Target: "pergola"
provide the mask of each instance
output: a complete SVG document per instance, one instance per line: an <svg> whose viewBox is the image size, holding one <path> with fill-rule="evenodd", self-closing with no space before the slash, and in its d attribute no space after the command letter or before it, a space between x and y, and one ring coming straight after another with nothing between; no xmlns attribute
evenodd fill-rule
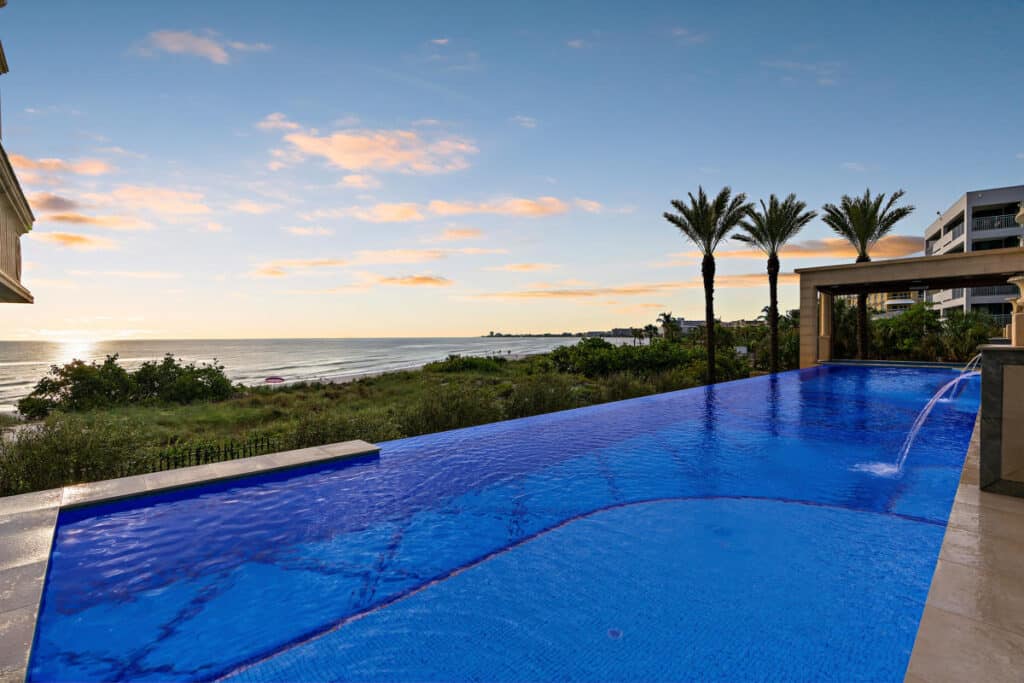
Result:
<svg viewBox="0 0 1024 683"><path fill-rule="evenodd" d="M809 367L832 358L832 302L835 295L919 290L931 290L1006 285L1010 278L1024 274L1024 248L1001 249L800 269L795 270L800 280L800 367ZM1017 305L1012 322L1017 331L1014 344L1024 331L1024 314Z"/></svg>

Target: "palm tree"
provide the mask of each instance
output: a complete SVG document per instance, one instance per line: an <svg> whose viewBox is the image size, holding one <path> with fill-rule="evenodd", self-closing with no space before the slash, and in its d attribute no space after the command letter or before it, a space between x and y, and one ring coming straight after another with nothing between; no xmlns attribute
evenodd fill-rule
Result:
<svg viewBox="0 0 1024 683"><path fill-rule="evenodd" d="M852 198L843 194L839 205L827 204L822 207L824 213L823 220L833 231L850 242L857 251L857 263L870 261L869 250L876 242L890 232L897 222L911 214L916 209L913 205L895 206L905 193L902 189L895 192L886 200L885 192L872 196L869 188L862 196ZM868 339L867 292L857 294L857 358L864 359L867 354Z"/></svg>
<svg viewBox="0 0 1024 683"><path fill-rule="evenodd" d="M644 327L644 331L649 339L649 343L653 341L658 335L658 329L656 325L652 324L648 324Z"/></svg>
<svg viewBox="0 0 1024 683"><path fill-rule="evenodd" d="M638 340L642 341L645 335L644 331L642 329L631 327L630 329L634 340L633 345L636 346Z"/></svg>
<svg viewBox="0 0 1024 683"><path fill-rule="evenodd" d="M780 267L778 251L818 214L813 211L806 211L806 203L799 201L792 192L781 203L776 195L772 194L767 205L761 199L759 211L753 208L739 226L745 232L733 236L733 238L751 245L767 254L767 268L770 296L768 311L769 339L769 369L772 374L779 371L779 331L777 287Z"/></svg>
<svg viewBox="0 0 1024 683"><path fill-rule="evenodd" d="M678 326L671 312L663 312L657 317L657 322L660 323L663 330L664 336L667 339L674 339L678 330Z"/></svg>
<svg viewBox="0 0 1024 683"><path fill-rule="evenodd" d="M705 295L706 340L707 352L707 383L712 384L716 381L715 362L715 344L714 291L715 263L714 252L719 244L739 223L746 215L751 206L746 200L746 194L740 193L734 196L727 185L711 201L700 186L696 197L688 192L689 203L672 199L671 204L679 214L663 213L665 219L677 227L684 235L696 245L703 255L702 272Z"/></svg>

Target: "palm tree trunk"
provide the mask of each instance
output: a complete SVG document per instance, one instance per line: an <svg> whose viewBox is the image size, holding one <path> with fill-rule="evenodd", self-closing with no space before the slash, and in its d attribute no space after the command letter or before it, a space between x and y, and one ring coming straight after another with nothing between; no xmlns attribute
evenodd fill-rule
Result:
<svg viewBox="0 0 1024 683"><path fill-rule="evenodd" d="M867 293L861 293L857 294L857 358L862 360L867 358L868 352L868 324L867 301ZM870 257L863 251L857 258L856 263L870 262Z"/></svg>
<svg viewBox="0 0 1024 683"><path fill-rule="evenodd" d="M707 383L712 384L716 383L715 350L715 324L713 300L714 296L714 280L716 267L714 257L710 254L705 254L702 261L702 272L705 294L706 312L705 310L706 330L707 362Z"/></svg>
<svg viewBox="0 0 1024 683"><path fill-rule="evenodd" d="M859 293L857 296L857 317L856 321L857 329L857 359L865 359L867 356L868 339L867 330L868 322L867 305L867 293Z"/></svg>
<svg viewBox="0 0 1024 683"><path fill-rule="evenodd" d="M772 252L768 259L767 269L770 295L770 299L768 316L770 340L770 372L774 374L779 371L778 324L778 310L777 285L780 266L778 256Z"/></svg>

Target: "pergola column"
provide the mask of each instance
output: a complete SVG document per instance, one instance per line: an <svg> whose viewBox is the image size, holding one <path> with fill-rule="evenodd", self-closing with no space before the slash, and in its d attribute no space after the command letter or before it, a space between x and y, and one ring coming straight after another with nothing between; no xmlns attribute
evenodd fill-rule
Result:
<svg viewBox="0 0 1024 683"><path fill-rule="evenodd" d="M1011 302L1013 308L1011 320L1011 345L1015 347L1024 347L1024 274L1020 274L1009 279L1009 283L1017 286L1019 290L1018 298Z"/></svg>
<svg viewBox="0 0 1024 683"><path fill-rule="evenodd" d="M824 361L830 361L832 357L833 311L833 297L831 293L820 292L818 302L818 319L817 358L819 362Z"/></svg>
<svg viewBox="0 0 1024 683"><path fill-rule="evenodd" d="M810 282L809 278L801 276L800 281L800 368L814 367L818 359L818 332L819 318L816 286Z"/></svg>

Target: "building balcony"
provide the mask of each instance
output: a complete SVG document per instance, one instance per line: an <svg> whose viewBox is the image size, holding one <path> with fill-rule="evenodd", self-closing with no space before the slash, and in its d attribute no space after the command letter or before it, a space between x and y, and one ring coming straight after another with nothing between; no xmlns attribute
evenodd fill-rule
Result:
<svg viewBox="0 0 1024 683"><path fill-rule="evenodd" d="M21 282L22 267L20 238L31 228L34 219L2 146L0 146L0 303L33 303L32 295Z"/></svg>
<svg viewBox="0 0 1024 683"><path fill-rule="evenodd" d="M982 231L1020 228L1015 221L1015 214L1004 214L1002 215L972 218L972 231Z"/></svg>
<svg viewBox="0 0 1024 683"><path fill-rule="evenodd" d="M1006 298L1011 297L1015 297L1019 295L1018 288L1014 285L999 286L977 287L971 288L970 293L972 297L982 297L997 296Z"/></svg>

